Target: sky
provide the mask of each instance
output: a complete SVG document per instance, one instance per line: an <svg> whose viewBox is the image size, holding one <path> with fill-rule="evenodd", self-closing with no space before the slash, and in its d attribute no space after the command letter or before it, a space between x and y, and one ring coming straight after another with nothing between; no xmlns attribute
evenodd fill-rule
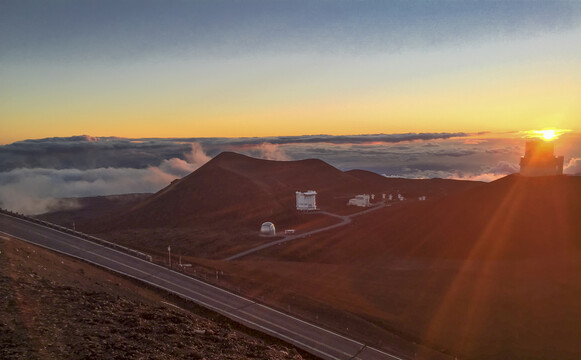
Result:
<svg viewBox="0 0 581 360"><path fill-rule="evenodd" d="M0 11L0 145L21 140L87 134L100 137L228 137L375 134L380 133L514 131L551 127L581 131L581 1L574 1L292 0L54 0L1 0Z"/></svg>
<svg viewBox="0 0 581 360"><path fill-rule="evenodd" d="M229 150L276 161L319 158L342 170L358 168L396 177L421 178L429 177L458 178L489 181L518 171L518 162L524 151L523 131L551 128L568 130L556 143L556 154L565 156L565 173L581 173L581 1L337 0L0 0L0 206L35 214L50 207L55 198L158 191L174 179L187 175L222 151Z"/></svg>

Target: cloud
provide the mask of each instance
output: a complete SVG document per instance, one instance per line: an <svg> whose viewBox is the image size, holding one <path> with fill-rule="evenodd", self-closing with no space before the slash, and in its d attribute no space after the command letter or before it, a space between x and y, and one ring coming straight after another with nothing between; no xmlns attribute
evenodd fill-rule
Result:
<svg viewBox="0 0 581 360"><path fill-rule="evenodd" d="M144 168L150 166L157 166L161 161L175 157L183 159L184 153L191 151L191 144L162 139L140 139L136 140L111 137L96 138L84 135L60 138L50 138L20 141L0 147L0 171L7 171L19 168L46 168L65 169L70 168L85 169L109 167L122 168Z"/></svg>
<svg viewBox="0 0 581 360"><path fill-rule="evenodd" d="M400 169L400 173L397 175L392 175L382 174L387 177L400 177L418 179L439 178L463 180L479 181L490 182L510 174L517 173L519 172L519 167L517 164L505 161L498 161L495 165L482 167L477 170L447 169L420 169L407 167Z"/></svg>
<svg viewBox="0 0 581 360"><path fill-rule="evenodd" d="M278 145L265 142L255 147L259 151L258 157L263 159L270 160L282 161L286 161L290 160L290 159L283 149Z"/></svg>
<svg viewBox="0 0 581 360"><path fill-rule="evenodd" d="M474 138L470 139L465 139L463 143L467 145L476 145L484 143L488 142L487 141L486 139L477 139Z"/></svg>
<svg viewBox="0 0 581 360"><path fill-rule="evenodd" d="M317 143L340 144L362 144L385 143L395 143L413 141L419 141L443 139L448 139L458 137L466 137L471 135L463 132L457 132L455 133L414 133L392 134L375 134L353 135L335 136L337 135L318 135L283 137L269 138L267 142L275 144L294 144Z"/></svg>
<svg viewBox="0 0 581 360"><path fill-rule="evenodd" d="M472 149L451 149L447 150L442 150L429 152L430 155L438 156L459 157L473 155L477 153L477 151Z"/></svg>
<svg viewBox="0 0 581 360"><path fill-rule="evenodd" d="M66 197L79 197L156 191L170 182L174 177L156 168L138 169L116 168L105 168L85 170L73 169L48 169L37 168L33 169L16 169L0 174L0 205L5 208L28 214L37 214L42 213L56 204L57 198Z"/></svg>
<svg viewBox="0 0 581 360"><path fill-rule="evenodd" d="M191 152L184 154L185 160L177 158L172 158L168 160L163 160L161 164L158 167L163 173L170 174L180 178L196 170L211 159L203 150L201 145L198 143L191 143Z"/></svg>
<svg viewBox="0 0 581 360"><path fill-rule="evenodd" d="M185 154L185 157L188 163L196 167L194 170L201 166L210 160L211 158L204 152L200 143L192 143L190 152Z"/></svg>
<svg viewBox="0 0 581 360"><path fill-rule="evenodd" d="M573 174L571 175L581 174L581 158L571 157L567 164L565 164L563 172L566 174Z"/></svg>
<svg viewBox="0 0 581 360"><path fill-rule="evenodd" d="M15 169L5 172L0 172L0 207L28 214L40 214L63 204L60 198L80 197L135 193L150 193L158 191L176 179L187 175L201 166L210 159L203 151L200 144L192 144L190 152L184 155L188 161L177 158L165 159L157 166L149 166L145 168L118 168L108 167L92 169L73 169L23 168Z"/></svg>
<svg viewBox="0 0 581 360"><path fill-rule="evenodd" d="M211 157L225 150L247 152L254 156L276 160L295 158L282 148L275 148L274 145L299 145L315 144L319 147L326 144L343 145L387 144L415 141L448 139L469 136L469 134L458 132L456 133L418 133L355 135L345 136L319 135L255 138L187 138L165 139L132 139L112 137L92 137L87 135L26 140L0 147L0 172L20 168L90 169L107 167L122 168L145 168L149 166L157 166L164 160L175 158L192 163L202 163L208 160L208 156L198 150L203 146Z"/></svg>
<svg viewBox="0 0 581 360"><path fill-rule="evenodd" d="M490 182L498 179L502 177L506 176L506 174L492 173L482 173L480 174L467 174L469 175L463 174L461 175L455 174L448 177L446 178L449 179L464 180L477 181Z"/></svg>

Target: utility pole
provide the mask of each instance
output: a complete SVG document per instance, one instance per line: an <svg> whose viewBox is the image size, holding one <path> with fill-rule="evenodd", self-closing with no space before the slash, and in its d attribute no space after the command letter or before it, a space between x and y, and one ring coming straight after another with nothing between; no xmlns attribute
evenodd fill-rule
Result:
<svg viewBox="0 0 581 360"><path fill-rule="evenodd" d="M171 248L168 244L168 262L170 269L171 267Z"/></svg>

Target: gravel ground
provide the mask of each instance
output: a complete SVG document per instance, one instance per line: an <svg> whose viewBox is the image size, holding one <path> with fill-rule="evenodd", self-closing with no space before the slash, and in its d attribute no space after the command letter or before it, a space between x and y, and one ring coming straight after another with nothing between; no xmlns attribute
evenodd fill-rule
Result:
<svg viewBox="0 0 581 360"><path fill-rule="evenodd" d="M174 305L170 296L142 287L131 281L85 263L64 257L7 237L0 237L0 359L254 359L303 359L300 353L291 346L241 331L240 327L214 315L204 317L204 310L199 314L180 308L181 303Z"/></svg>

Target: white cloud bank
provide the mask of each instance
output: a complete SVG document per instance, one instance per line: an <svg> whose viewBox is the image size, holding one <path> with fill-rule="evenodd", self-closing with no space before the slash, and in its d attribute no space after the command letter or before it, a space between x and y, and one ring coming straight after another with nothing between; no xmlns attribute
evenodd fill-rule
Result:
<svg viewBox="0 0 581 360"><path fill-rule="evenodd" d="M573 157L572 159L571 157L567 164L564 165L564 173L573 175L577 174L581 174L581 158L577 158Z"/></svg>
<svg viewBox="0 0 581 360"><path fill-rule="evenodd" d="M184 177L195 170L211 159L204 152L200 144L193 143L191 147L191 151L185 155L186 160L175 158L164 160L157 167L151 166L142 169L128 168L115 168L109 167L84 170L78 169L72 169L22 168L0 173L0 206L15 211L31 215L43 213L59 204L56 199L66 197L80 197L135 193L146 193L155 192L166 186L174 179ZM74 206L74 202L69 205Z"/></svg>

